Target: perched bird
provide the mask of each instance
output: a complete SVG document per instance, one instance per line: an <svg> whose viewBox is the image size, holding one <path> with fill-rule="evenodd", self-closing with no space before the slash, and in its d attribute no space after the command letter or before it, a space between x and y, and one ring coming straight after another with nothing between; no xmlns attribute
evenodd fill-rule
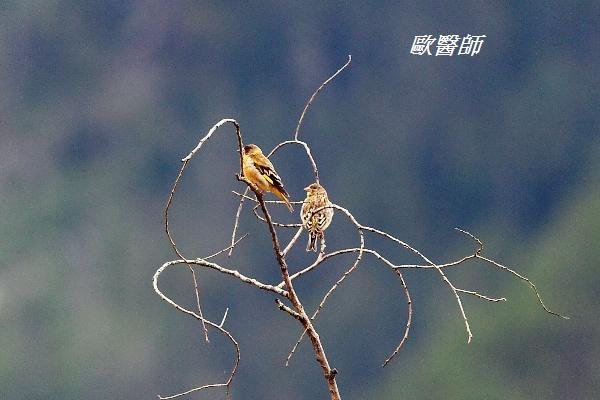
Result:
<svg viewBox="0 0 600 400"><path fill-rule="evenodd" d="M260 148L253 144L243 146L243 152L242 156L243 164L243 175L262 192L271 192L284 202L292 213L293 208L289 201L289 195L282 184L281 179L275 170L273 165L263 154Z"/></svg>
<svg viewBox="0 0 600 400"><path fill-rule="evenodd" d="M301 210L301 219L304 227L309 234L309 238L306 251L317 251L317 240L324 236L324 232L328 227L332 220L334 212L333 208L323 208L331 205L326 191L317 181L304 189L307 192L307 196L303 203Z"/></svg>

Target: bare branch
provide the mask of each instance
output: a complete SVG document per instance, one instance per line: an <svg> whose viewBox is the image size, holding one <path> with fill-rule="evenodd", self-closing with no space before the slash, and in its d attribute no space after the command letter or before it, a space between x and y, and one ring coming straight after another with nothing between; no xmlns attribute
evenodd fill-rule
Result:
<svg viewBox="0 0 600 400"><path fill-rule="evenodd" d="M313 211L315 213L327 208L337 209L355 226L360 244L326 253L326 240L321 236L320 249L315 262L290 276L286 257L297 242L303 231L302 223L284 223L274 222L267 208L267 204L278 204L282 201L265 201L260 191L244 177L242 155L243 143L239 124L233 119L222 119L209 130L196 146L182 161L182 165L171 189L164 211L166 233L172 248L179 258L165 263L156 271L153 280L153 288L161 298L179 311L194 317L202 323L206 341L208 341L208 326L227 336L236 349L236 361L226 382L202 386L159 399L172 399L206 389L223 387L228 397L231 383L239 366L240 358L239 346L231 334L223 328L227 318L229 307L225 311L219 325L203 317L194 265L215 270L223 274L232 276L245 283L289 300L288 306L276 297L277 307L301 323L303 331L286 360L286 366L304 336L308 336L318 363L321 368L329 390L331 400L341 400L336 380L337 370L330 367L320 338L313 323L331 296L359 266L364 254L370 254L392 271L399 279L407 300L407 318L403 336L395 349L383 363L384 368L399 352L409 337L412 320L412 300L401 269L435 269L454 296L466 328L469 343L473 337L460 295L466 294L491 302L507 301L504 297L498 298L490 297L473 290L462 289L455 286L444 273L444 269L465 264L470 260L479 259L510 273L524 281L531 287L544 310L549 313L564 318L569 319L546 308L535 285L528 278L505 266L482 255L484 246L481 240L469 232L459 228L454 228L477 243L477 248L473 253L454 261L437 264L414 247L385 231L361 224L347 209L335 204ZM169 228L169 211L179 184L187 165L217 129L228 122L235 126L239 155L240 171L236 179L247 184L244 193L232 192L240 198L233 226L230 245L226 248L206 257L193 259L184 257L176 245ZM257 204L252 211L257 218L266 224L271 237L274 255L281 272L282 281L276 286L263 283L236 270L207 261L225 252L230 257L236 245L248 235L236 238L245 199ZM341 255L355 253L356 257L350 266L325 294L310 318L293 286L293 280L316 269L326 261ZM198 313L180 306L161 292L158 287L158 278L165 269L178 264L185 264L191 271ZM292 139L280 142L268 153L267 158L287 145L301 146L314 172L315 181L319 183L319 171L309 145L299 139L299 132L307 113L318 93L350 64L352 56L348 56L348 61L331 76L321 84L308 100L301 114ZM387 239L417 256L422 264L396 264L375 250L364 245L369 233ZM282 252L275 227L297 228L296 232ZM250 196L249 191L253 192L256 198ZM299 204L304 202L296 201L291 203Z"/></svg>
<svg viewBox="0 0 600 400"><path fill-rule="evenodd" d="M188 161L184 161L180 169L177 177L173 185L168 198L164 211L165 227L165 231L167 235L172 247L174 251L180 258L185 259L185 257L181 254L176 245L173 239L169 229L169 210L171 205L179 182L182 176Z"/></svg>
<svg viewBox="0 0 600 400"><path fill-rule="evenodd" d="M309 99L301 115L296 128L294 136L294 140L298 140L299 131L306 113L319 92L330 82L346 68L351 62L351 55L348 55L348 61L340 68L330 77L319 86Z"/></svg>
<svg viewBox="0 0 600 400"><path fill-rule="evenodd" d="M249 188L246 188L243 195L240 200L236 214L233 227L231 241L232 246L230 248L228 253L228 257L231 257L233 250L233 245L235 242L235 238L239 223L239 221L244 201L244 197L247 193L249 190Z"/></svg>
<svg viewBox="0 0 600 400"><path fill-rule="evenodd" d="M172 265L181 264L190 264L197 265L215 270L224 274L232 276L243 282L254 286L262 290L268 291L287 298L288 294L286 290L267 284L262 283L256 279L245 276L238 271L225 268L217 264L201 259L194 260L173 260L164 264L157 272L161 273L163 269Z"/></svg>
<svg viewBox="0 0 600 400"><path fill-rule="evenodd" d="M256 206L252 210L256 218L264 222L266 222L264 218L257 213L257 210L259 206L257 200L251 197L241 193L234 191L232 193L238 196L243 200L245 199L250 200L256 203ZM283 227L294 228L302 227L302 224L298 223L285 224L272 221L275 226ZM285 202L278 200L265 200L265 203L270 204L286 204ZM290 201L291 204L302 204L304 201Z"/></svg>
<svg viewBox="0 0 600 400"><path fill-rule="evenodd" d="M467 231L458 228L454 228L457 230L470 237L474 240L479 244L479 250L476 252L475 257L491 264L512 274L520 279L524 281L531 287L535 294L540 304L547 313L557 316L564 319L571 319L567 316L562 315L547 308L542 299L534 283L530 279L525 276L520 274L513 270L495 261L485 257L481 255L483 249L483 245L480 239L475 236Z"/></svg>
<svg viewBox="0 0 600 400"><path fill-rule="evenodd" d="M231 192L240 197L240 203L239 203L234 222L234 225L232 233L231 243L233 244L235 241L235 236L238 228L239 222L240 217L244 201L247 199L257 203L256 199L255 199L247 195L250 187L246 187L244 193L241 193L234 191ZM286 204L282 201L266 201L266 203L277 203ZM301 204L303 201L290 201L291 204ZM232 255L233 247L231 247L228 254L229 258ZM258 218L264 221L261 217L254 212L257 217ZM297 226L302 224L296 224ZM288 224L289 226L293 224Z"/></svg>
<svg viewBox="0 0 600 400"><path fill-rule="evenodd" d="M227 247L213 254L206 257L200 258L203 260L207 260L213 258L226 251L229 250L233 249L239 242L248 236L248 233L246 233L235 241L234 243Z"/></svg>
<svg viewBox="0 0 600 400"><path fill-rule="evenodd" d="M292 304L295 312L299 314L300 318L299 320L307 331L309 337L318 363L320 365L330 393L331 400L342 400L337 386L335 369L331 369L319 336L305 310L293 286L290 278L286 261L281 251L277 234L270 215L267 209L262 195L251 187L254 192L259 203L271 236L275 256L280 267L281 273L288 292L288 298Z"/></svg>
<svg viewBox="0 0 600 400"><path fill-rule="evenodd" d="M361 229L358 229L360 240L359 254L349 269L343 274L341 278L337 280L333 286L327 292L311 317L311 321L315 321L314 320L324 306L329 297L358 266L362 258L364 247L364 235ZM289 364L289 362L295 351L298 346L302 340L307 331L306 332L306 328L302 333L290 352L287 357L285 362L286 368ZM321 252L317 259L319 264L323 260Z"/></svg>
<svg viewBox="0 0 600 400"><path fill-rule="evenodd" d="M285 141L280 143L269 153L267 157L271 157L274 153L284 146L290 144L296 144L302 146L311 164L315 178L315 182L319 182L319 172L315 161L313 157L309 146L305 142L297 140L291 140L289 141Z"/></svg>
<svg viewBox="0 0 600 400"><path fill-rule="evenodd" d="M296 144L302 146L312 166L316 182L319 182L319 172L315 161L312 155L310 147L305 142L298 139L300 127L301 127L306 114L312 103L320 91L337 76L351 63L351 55L348 56L348 61L331 76L321 84L311 96L305 106L296 127L293 140L285 141L280 143L269 153L267 157L270 157L283 146L290 144Z"/></svg>
<svg viewBox="0 0 600 400"><path fill-rule="evenodd" d="M165 397L159 396L160 399L171 399L183 396L193 392L199 391L208 388L225 387L227 393L239 366L240 360L240 350L239 345L235 339L227 330L211 321L206 319L190 310L186 309L175 302L160 291L158 287L158 279L161 273L168 267L185 261L183 260L175 260L163 264L155 273L153 280L153 287L156 293L166 302L178 310L195 318L216 329L226 336L231 341L235 348L236 352L236 357L235 362L228 379L225 383L206 385L189 390L185 392Z"/></svg>
<svg viewBox="0 0 600 400"><path fill-rule="evenodd" d="M395 242L417 255L438 271L442 279L450 288L456 300L467 331L467 341L469 344L473 336L470 327L466 314L463 307L462 302L456 287L451 282L440 267L430 260L415 248L397 238L387 233L375 228L360 224L352 214L347 209L336 204L332 204L330 207L339 210L346 215L355 226L359 229L371 232L379 235ZM296 277L317 267L321 260L318 259L314 264L294 275ZM277 286L280 287L281 283Z"/></svg>
<svg viewBox="0 0 600 400"><path fill-rule="evenodd" d="M292 223L286 224L272 221L275 226L289 228L301 228L303 224L297 223ZM260 216L257 212L257 207L254 207L252 211L257 218L258 219L264 222L266 222L264 218Z"/></svg>
<svg viewBox="0 0 600 400"><path fill-rule="evenodd" d="M479 293L475 291L471 291L457 288L456 291L472 295L480 298L486 300L493 302L505 302L507 298L501 297L503 298L492 298L485 295Z"/></svg>
<svg viewBox="0 0 600 400"><path fill-rule="evenodd" d="M302 316L284 304L278 299L276 299L276 304L279 309L286 312L299 321L303 320L302 319Z"/></svg>
<svg viewBox="0 0 600 400"><path fill-rule="evenodd" d="M467 231L456 227L454 229L468 236L477 242L478 246L479 246L475 254L481 254L484 246L480 239L474 236L474 235Z"/></svg>
<svg viewBox="0 0 600 400"><path fill-rule="evenodd" d="M477 258L487 262L495 266L511 273L527 283L531 287L535 294L540 304L547 313L554 315L567 320L571 318L567 316L562 315L547 308L542 299L534 283L526 277L507 267L495 261L477 254Z"/></svg>
<svg viewBox="0 0 600 400"><path fill-rule="evenodd" d="M399 239L385 232L371 227L359 224L353 216L343 207L335 206L348 215L353 222L362 229L372 232L395 242L399 244L403 247L411 251L436 269L445 283L449 286L456 300L464 322L467 333L467 341L469 344L473 336L471 331L470 326L459 295L457 289L450 281L439 266L430 260L416 249Z"/></svg>
<svg viewBox="0 0 600 400"><path fill-rule="evenodd" d="M437 265L438 268L444 268L456 266L460 265L464 263L469 260L476 258L476 254L473 254L451 262ZM432 265L404 264L395 266L395 268L400 269L432 269L436 267Z"/></svg>
<svg viewBox="0 0 600 400"><path fill-rule="evenodd" d="M382 367L385 367L399 352L408 338L412 320L412 303L409 291L405 281L400 271L397 269L394 271L399 278L407 299L407 306L408 312L407 321L404 334L399 344L391 355L386 359L382 365Z"/></svg>
<svg viewBox="0 0 600 400"><path fill-rule="evenodd" d="M194 150L182 159L182 165L170 193L164 210L165 226L165 231L175 253L182 259L187 261L186 257L184 257L178 249L170 232L169 227L169 210L176 192L179 183L183 175L185 169L188 163L199 149L201 148L204 142L210 138L217 128L228 122L235 125L239 149L241 153L242 143L239 124L233 119L222 119L210 129L208 133L202 138ZM193 268L189 268L192 274L194 285L195 295L197 304L197 308L200 315L206 341L209 342L208 332L202 312L197 282ZM242 167L241 156L240 158L240 172ZM233 247L233 240L232 242L232 249Z"/></svg>
<svg viewBox="0 0 600 400"><path fill-rule="evenodd" d="M228 314L229 308L226 308L225 312L224 313L223 317L220 324L219 323L219 327L223 327L224 324L226 320Z"/></svg>
<svg viewBox="0 0 600 400"><path fill-rule="evenodd" d="M258 201L256 199L249 196L245 193L243 194L236 191L232 191L232 193L240 197L254 202L258 205ZM264 202L267 204L286 204L286 202L279 200L265 200ZM304 202L302 201L290 201L291 204L301 204Z"/></svg>
<svg viewBox="0 0 600 400"><path fill-rule="evenodd" d="M209 342L208 331L203 317L202 310L200 302L200 298L199 294L198 285L195 272L193 268L188 264L188 267L192 275L193 282L196 302L200 317L201 317L202 325L206 342Z"/></svg>
<svg viewBox="0 0 600 400"><path fill-rule="evenodd" d="M242 141L239 123L233 119L222 119L210 129L208 133L202 138L198 144L186 157L182 159L182 165L175 181L173 185L164 210L165 222L165 230L171 244L176 254L182 259L186 260L186 256L185 258L178 249L173 239L169 229L169 210L173 200L178 185L183 175L185 169L188 163L199 150L202 146L212 135L219 127L228 122L233 124L236 129L236 135L238 143L238 147L241 155L242 145ZM242 160L240 154L240 174L242 170ZM231 249L232 249L235 242L233 239L231 243L232 244Z"/></svg>
<svg viewBox="0 0 600 400"><path fill-rule="evenodd" d="M283 254L284 258L294 245L300 236L303 230L303 228L301 224L300 225L300 226L293 238L290 241L284 250L283 249L282 256Z"/></svg>
<svg viewBox="0 0 600 400"><path fill-rule="evenodd" d="M174 395L166 396L158 396L159 400L164 400L173 399L185 396L192 393L200 391L204 389L213 388L226 387L230 386L226 383L221 383L219 384L210 384L195 388Z"/></svg>
<svg viewBox="0 0 600 400"><path fill-rule="evenodd" d="M231 123L235 126L238 143L238 147L241 155L243 144L241 136L240 127L238 123L235 119L222 119L210 129L208 133L202 138L198 144L186 157L181 160L183 163L188 162L200 149L204 143L204 142L208 140L216 130L218 128L227 122ZM242 171L242 167L241 156L240 159L240 171Z"/></svg>

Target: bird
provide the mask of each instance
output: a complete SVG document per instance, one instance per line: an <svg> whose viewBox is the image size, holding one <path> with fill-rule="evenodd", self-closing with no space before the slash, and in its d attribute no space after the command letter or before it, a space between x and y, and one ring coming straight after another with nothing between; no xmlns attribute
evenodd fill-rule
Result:
<svg viewBox="0 0 600 400"><path fill-rule="evenodd" d="M329 226L333 218L334 210L330 206L333 204L329 201L326 189L317 182L315 182L303 189L307 192L307 196L303 203L301 210L301 218L304 229L307 231L309 236L306 251L317 251L317 240L324 237L324 232Z"/></svg>
<svg viewBox="0 0 600 400"><path fill-rule="evenodd" d="M293 213L293 208L289 200L289 194L285 189L282 182L273 165L267 157L265 157L260 148L254 144L250 144L243 147L242 152L243 176L249 181L262 193L267 192L271 192L285 203L289 210Z"/></svg>

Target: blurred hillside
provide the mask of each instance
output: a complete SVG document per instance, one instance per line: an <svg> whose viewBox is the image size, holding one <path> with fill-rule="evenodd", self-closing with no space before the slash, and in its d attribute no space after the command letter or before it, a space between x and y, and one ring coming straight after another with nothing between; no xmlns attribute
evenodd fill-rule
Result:
<svg viewBox="0 0 600 400"><path fill-rule="evenodd" d="M600 5L595 1L491 4L429 1L418 5L264 1L249 5L216 2L96 1L47 0L0 3L0 393L2 399L145 399L225 379L231 364L230 345L213 333L207 346L197 325L161 302L150 286L155 269L174 256L163 232L163 208L180 161L214 123L227 116L239 120L245 140L269 149L292 134L303 106L316 87L352 55L352 65L317 97L300 134L310 144L332 201L351 209L360 222L392 232L439 262L471 252L472 244L451 229L462 226L485 241L487 254L534 280L549 307L572 317L568 322L545 314L524 282L483 265L472 264L448 273L457 286L508 298L508 303L492 304L466 298L465 305L475 337L467 346L461 318L450 292L430 271L409 271L405 274L414 299L413 331L402 353L385 370L378 367L402 336L406 312L402 290L371 258L336 292L317 324L345 399L591 399L599 397L600 330L597 267L600 235L600 79ZM299 331L297 324L275 309L272 297L210 272L200 274L205 315L218 321L229 306L228 328L241 344L242 362L232 390L234 399L325 399L326 389L309 347L304 343L287 369L282 364ZM228 245L237 200L230 192L244 187L232 177L237 170L234 135L225 126L189 167L173 207L173 235L189 258L209 254ZM240 230L251 234L225 264L272 283L280 280L264 229L246 210ZM473 57L418 56L409 54L414 35L487 34L481 53ZM277 153L274 162L294 199L300 199L311 177L303 154L294 148ZM311 307L348 266L338 262L297 284L301 295ZM161 287L176 300L192 307L195 301L187 269L167 273ZM339 217L331 229L329 250L344 240L345 229ZM400 261L415 261L408 255L385 245L381 250ZM293 256L298 268L310 259L299 249ZM206 392L189 398L222 399L221 392Z"/></svg>

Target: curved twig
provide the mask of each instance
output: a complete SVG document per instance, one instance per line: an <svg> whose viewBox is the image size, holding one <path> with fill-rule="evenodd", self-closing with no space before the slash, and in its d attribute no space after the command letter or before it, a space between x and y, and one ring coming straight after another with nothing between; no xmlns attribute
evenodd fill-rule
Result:
<svg viewBox="0 0 600 400"><path fill-rule="evenodd" d="M477 258L487 262L497 267L507 271L516 276L520 279L524 281L531 287L537 298L539 303L546 312L550 314L554 315L567 320L571 318L548 309L544 303L535 285L530 279L525 276L520 274L513 270L495 261L480 255L477 255Z"/></svg>
<svg viewBox="0 0 600 400"><path fill-rule="evenodd" d="M168 267L180 262L186 262L183 260L174 260L178 262L171 261L164 264L156 271L153 280L153 287L156 293L166 302L178 310L195 318L216 329L226 336L231 341L235 348L236 352L236 357L234 365L227 381L223 383L206 385L188 390L184 392L169 396L159 396L160 400L173 399L179 397L198 391L209 388L225 387L226 393L229 393L229 388L238 369L240 361L240 350L238 342L235 339L229 332L220 325L206 319L190 310L184 308L162 293L158 287L158 279L161 273Z"/></svg>
<svg viewBox="0 0 600 400"><path fill-rule="evenodd" d="M290 144L294 144L302 146L311 164L315 178L315 182L319 182L319 172L315 161L313 157L309 146L305 142L297 140L291 140L285 141L280 143L271 150L267 157L270 157L281 148L285 146Z"/></svg>
<svg viewBox="0 0 600 400"><path fill-rule="evenodd" d="M183 175L185 169L188 163L199 150L202 146L212 135L219 127L228 122L234 124L236 131L240 153L241 155L242 142L239 124L233 119L222 119L210 129L208 133L201 139L197 145L186 157L182 159L182 165L170 192L164 211L165 227L165 231L173 249L180 258L187 261L186 257L183 256L177 247L170 232L169 225L169 211L172 203L179 183ZM206 342L209 341L207 328L204 321L196 276L191 266L189 269L192 275L198 312L202 318L201 319ZM242 161L240 155L240 172L242 168ZM232 248L235 241L232 241Z"/></svg>
<svg viewBox="0 0 600 400"><path fill-rule="evenodd" d="M341 211L348 217L357 228L377 234L395 242L417 255L427 263L435 268L441 276L442 280L449 286L457 302L462 317L464 322L467 334L467 341L469 344L473 336L470 327L458 290L447 277L441 268L416 249L403 241L387 233L375 228L360 224L352 214L347 209L336 204L332 204L331 207Z"/></svg>
<svg viewBox="0 0 600 400"><path fill-rule="evenodd" d="M351 60L351 55L348 56L348 61L330 77L320 85L318 89L311 96L305 106L296 127L293 140L289 141L285 141L279 144L268 153L267 158L271 157L278 149L287 144L299 144L303 147L312 166L316 182L319 182L319 172L315 161L311 153L310 147L305 142L298 140L299 131L305 116L310 106L318 93L350 64ZM243 207L244 197L241 197L236 214L233 228L231 241L232 245L235 241L236 232L238 228L241 211ZM248 188L246 188L244 192L245 197L248 193ZM233 249L232 248L227 255L231 256ZM240 172L242 169L241 162L241 155L240 158ZM241 140L240 138L240 155L241 153Z"/></svg>
<svg viewBox="0 0 600 400"><path fill-rule="evenodd" d="M479 244L479 248L475 255L475 257L486 262L491 264L498 268L502 269L512 274L527 283L531 287L537 298L539 303L546 312L552 315L554 315L567 320L571 318L567 316L562 315L547 308L542 299L534 283L530 279L525 276L520 274L513 270L491 259L485 257L481 255L483 249L483 245L480 239L475 236L467 231L458 228L454 228L457 230L470 237L474 240Z"/></svg>
<svg viewBox="0 0 600 400"><path fill-rule="evenodd" d="M340 68L330 77L319 86L309 99L304 108L297 125L294 136L294 140L298 141L298 137L300 128L307 111L311 105L313 101L319 92L330 82L346 68L351 62L352 57L348 54L348 61Z"/></svg>
<svg viewBox="0 0 600 400"><path fill-rule="evenodd" d="M351 62L351 55L348 55L348 61L341 67L337 71L321 84L311 96L307 102L302 112L296 127L293 140L285 141L280 143L269 153L267 157L271 156L282 147L289 144L296 144L302 146L312 166L316 182L319 182L319 172L315 161L312 155L310 147L305 142L298 139L299 132L307 112L314 100L321 90L343 71Z"/></svg>
<svg viewBox="0 0 600 400"><path fill-rule="evenodd" d="M361 229L358 229L360 240L359 254L351 266L335 283L326 293L311 317L311 322L315 319L324 306L329 297L344 281L358 266L362 258L365 242L363 233ZM285 362L286 367L289 366L289 362L295 351L307 332L305 328L288 355ZM316 262L321 263L323 260L323 254L320 253ZM318 212L319 210L314 211ZM323 245L322 248L324 251Z"/></svg>
<svg viewBox="0 0 600 400"><path fill-rule="evenodd" d="M407 321L404 334L400 342L396 348L390 356L386 359L382 365L382 367L385 367L399 352L408 338L412 320L412 302L408 288L401 272L397 269L394 271L399 278L407 299L407 308L408 310Z"/></svg>

